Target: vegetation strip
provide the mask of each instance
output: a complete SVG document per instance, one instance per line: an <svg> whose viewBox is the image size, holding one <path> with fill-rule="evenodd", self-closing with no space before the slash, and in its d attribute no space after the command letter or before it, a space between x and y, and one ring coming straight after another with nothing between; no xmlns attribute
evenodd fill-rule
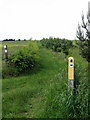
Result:
<svg viewBox="0 0 90 120"><path fill-rule="evenodd" d="M20 75L16 77L12 76L6 76L3 79L3 118L87 118L88 116L88 85L87 68L88 64L86 60L81 57L80 58L78 47L70 48L68 57L67 55L65 61L64 57L65 59L65 54L62 52L55 52L51 49L47 49L41 46L39 41L36 43L39 47L40 61L40 66L37 68L33 69L33 72L28 71L27 73L20 74ZM75 60L75 79L78 83L76 84L78 84L76 92L77 94L73 97L72 94L68 92L68 83L67 72L68 74L67 67L67 58L72 55L74 55L73 56ZM8 46L9 50L9 54L10 54L10 50L12 47L9 48L9 44ZM22 41L19 41L21 42L16 44L20 45ZM15 55L16 53L15 49L14 47ZM26 43L27 45L27 40ZM9 69L8 67L7 70Z"/></svg>

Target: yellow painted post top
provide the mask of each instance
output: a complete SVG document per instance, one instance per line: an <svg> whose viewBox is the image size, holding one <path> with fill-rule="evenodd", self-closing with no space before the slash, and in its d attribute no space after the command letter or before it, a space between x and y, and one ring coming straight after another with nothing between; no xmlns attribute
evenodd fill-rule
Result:
<svg viewBox="0 0 90 120"><path fill-rule="evenodd" d="M68 60L68 79L70 80L74 80L74 58L73 57L69 57Z"/></svg>

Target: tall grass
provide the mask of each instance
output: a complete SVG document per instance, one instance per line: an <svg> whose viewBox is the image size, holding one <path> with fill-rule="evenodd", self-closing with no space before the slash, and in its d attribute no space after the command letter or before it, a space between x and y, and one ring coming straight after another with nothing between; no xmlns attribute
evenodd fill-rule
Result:
<svg viewBox="0 0 90 120"><path fill-rule="evenodd" d="M47 99L45 112L44 110L44 117L47 118L66 118L64 119L69 118L67 119L76 118L88 118L89 116L88 111L89 113L88 104L89 104L88 101L88 85L82 82L80 82L76 90L72 91L74 90L69 91L67 90L68 86L66 84L66 87L63 82L61 85L59 80L58 79L59 82L56 82L53 86L52 84L49 91L48 89L48 93L46 97ZM62 87L58 87L58 83L61 86L63 87L61 88ZM55 81L57 80L56 78ZM64 85L64 87L62 86Z"/></svg>
<svg viewBox="0 0 90 120"><path fill-rule="evenodd" d="M88 88L88 84L87 80L88 82L87 72L85 71L84 70L85 74L83 75L78 73L77 75L77 79L75 78L76 81L78 79L79 82L77 88L74 90L68 91L68 87L65 76L61 75L64 73L62 72L58 75L56 76L54 80L53 79L51 84L50 82L50 88L46 91L48 91L46 96L47 100L46 104L46 108L44 112L45 113L44 116L46 118L63 118L68 119L75 118L79 119L78 118L84 119L82 118L88 118L89 116L88 111L89 113L88 108L88 91L89 93ZM80 72L80 68L76 68L79 70ZM80 79L80 77L82 78L84 79ZM85 75L87 76L84 76Z"/></svg>

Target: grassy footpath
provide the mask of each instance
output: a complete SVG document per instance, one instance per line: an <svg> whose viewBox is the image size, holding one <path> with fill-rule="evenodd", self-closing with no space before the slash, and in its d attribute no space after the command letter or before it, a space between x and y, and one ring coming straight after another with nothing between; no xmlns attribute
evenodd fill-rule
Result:
<svg viewBox="0 0 90 120"><path fill-rule="evenodd" d="M62 53L59 54L43 48L41 50L41 54L42 58L41 59L41 63L43 67L38 71L35 73L21 76L17 77L14 77L2 80L3 88L3 111L2 109L3 114L3 118L67 118L73 116L75 117L76 113L75 115L73 114L70 116L66 116L68 115L68 111L65 110L65 105L68 100L67 96L68 95L64 92L67 91L67 87L68 82L67 77L67 61L64 61L64 54ZM84 59L80 57L78 53L78 49L74 49L71 53L75 59L75 77L76 75L75 79L77 79L80 83L80 81L84 81L85 86L86 85L87 79L87 63ZM80 102L82 102L82 100L80 97ZM72 104L72 100L71 103L68 102L68 104ZM85 116L87 114L86 112ZM67 111L67 115L66 113Z"/></svg>
<svg viewBox="0 0 90 120"><path fill-rule="evenodd" d="M50 82L50 80L52 80L54 76L58 74L62 69L65 65L66 67L66 62L62 59L59 61L53 54L53 53L45 49L42 49L42 63L43 67L40 71L35 74L32 74L24 76L14 78L4 79L3 80L3 117L8 117L6 118L13 117L37 117L35 109L41 114L41 112L44 108L45 101L46 101L44 96L46 88L47 89L48 89ZM63 62L63 67L62 65ZM42 109L41 107L42 105Z"/></svg>

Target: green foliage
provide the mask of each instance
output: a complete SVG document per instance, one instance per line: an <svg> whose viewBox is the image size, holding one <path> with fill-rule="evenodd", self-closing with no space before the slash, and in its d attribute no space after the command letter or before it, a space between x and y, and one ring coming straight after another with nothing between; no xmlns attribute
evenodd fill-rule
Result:
<svg viewBox="0 0 90 120"><path fill-rule="evenodd" d="M86 60L81 57L78 53L78 48L72 49L71 47L72 55L75 60L75 79L78 83L76 87L77 88L75 92L73 94L73 91L69 92L68 89L68 82L67 73L68 75L67 68L67 62L63 60L65 54L61 53L53 52L52 50L46 49L42 47L38 50L38 47L35 47L36 52L37 51L39 51L40 57L41 59L38 58L38 64L39 62L42 66L39 72L37 67L37 72L33 74L29 74L25 75L23 72L23 76L13 77L6 79L2 79L3 85L3 90L2 88L3 94L2 102L3 104L2 108L3 118L44 118L49 119L47 118L71 119L75 119L73 118L80 119L87 118L88 116L88 80L87 71L88 71L87 67L88 65ZM25 45L19 50L21 51L25 46L24 52L26 49ZM30 49L35 48L32 44L32 48L27 48ZM17 48L15 47L14 52L15 50L17 51ZM11 69L14 69L13 65ZM23 44L24 42L26 43L28 41L24 41ZM17 43L20 44L21 41ZM19 52L17 52L13 53L15 54ZM38 45L35 42L36 46Z"/></svg>
<svg viewBox="0 0 90 120"><path fill-rule="evenodd" d="M84 20L84 15L82 15L82 25L78 25L77 33L77 37L80 41L79 47L80 49L80 54L84 59L85 57L87 61L90 62L90 31L88 29L88 25L89 23L90 25L90 19L89 21L90 15L90 14L89 12L87 16L88 24L87 25L87 21L86 24Z"/></svg>
<svg viewBox="0 0 90 120"><path fill-rule="evenodd" d="M88 110L88 92L89 94L88 88L87 71L84 72L84 75L81 74L83 73L78 72L76 73L76 70L79 71L82 70L76 66L78 68L75 70L75 73L77 77L75 77L75 81L77 80L79 82L75 90L69 90L68 92L68 85L67 85L65 76L62 75L65 73L62 73L66 71L64 71L62 72L53 79L51 85L50 83L50 88L46 91L48 91L46 96L47 100L46 104L46 108L44 112L45 113L44 116L46 118L62 118L67 119L65 118L70 119L80 119L87 118L89 117ZM63 76L63 79L62 77Z"/></svg>
<svg viewBox="0 0 90 120"><path fill-rule="evenodd" d="M41 41L42 46L47 47L45 48L49 48L55 51L56 52L63 52L65 55L66 57L69 53L69 49L72 47L73 47L72 41L64 39L56 38L54 38L50 37L49 39L45 38L47 39L43 38Z"/></svg>
<svg viewBox="0 0 90 120"><path fill-rule="evenodd" d="M80 41L78 40L73 40L73 42L72 43L74 48L78 48L80 43Z"/></svg>
<svg viewBox="0 0 90 120"><path fill-rule="evenodd" d="M14 54L9 57L8 64L9 68L11 65L13 69L14 67L15 71L20 72L24 71L25 73L25 71L33 69L35 66L39 64L40 56L39 52L39 48L36 42L30 42L29 45L24 47L20 49Z"/></svg>
<svg viewBox="0 0 90 120"><path fill-rule="evenodd" d="M80 49L80 54L84 59L85 57L87 61L90 62L90 56L89 58L90 50L88 45L88 41L86 40L82 42L80 41L79 47Z"/></svg>
<svg viewBox="0 0 90 120"><path fill-rule="evenodd" d="M55 93L53 93L55 91L52 91L52 95L53 94L54 94L51 99L46 100L48 101L46 107L47 105L46 109L45 114L48 119L48 117L51 118L71 118L69 119L74 118L87 118L88 116L88 92L87 90L89 89L84 88L80 89L78 88L79 93L77 95L73 95L73 92L70 93L70 90L69 92L66 90L65 90L62 92L58 91L58 94L57 91L55 95Z"/></svg>
<svg viewBox="0 0 90 120"><path fill-rule="evenodd" d="M48 118L69 118L67 119L71 118L69 119L74 118L88 118L88 94L87 89L82 89L77 95L73 95L73 90L70 94L70 90L69 92L66 90L65 90L62 92L58 91L58 93L54 93L56 92L52 91L53 96L47 100L47 106L46 104L47 108L46 106L45 117Z"/></svg>
<svg viewBox="0 0 90 120"><path fill-rule="evenodd" d="M40 52L42 57L41 58L41 63L43 66L40 71L39 71L37 67L37 72L33 74L29 74L25 75L23 72L23 76L15 77L11 77L8 79L3 79L3 111L2 109L3 114L3 118L40 118L41 115L42 117L42 113L44 110L44 105L46 100L45 99L44 95L47 89L48 88L50 87L49 82L50 84L50 80L52 80L55 75L58 74L60 68L61 69L63 67L62 65L62 61L65 64L61 56L61 63L59 59L53 54L54 53L45 49L42 49ZM60 66L62 67L59 67Z"/></svg>
<svg viewBox="0 0 90 120"><path fill-rule="evenodd" d="M63 53L67 56L69 53L69 48L72 46L70 46L72 43L70 41L66 40L65 39L62 45L62 49Z"/></svg>

